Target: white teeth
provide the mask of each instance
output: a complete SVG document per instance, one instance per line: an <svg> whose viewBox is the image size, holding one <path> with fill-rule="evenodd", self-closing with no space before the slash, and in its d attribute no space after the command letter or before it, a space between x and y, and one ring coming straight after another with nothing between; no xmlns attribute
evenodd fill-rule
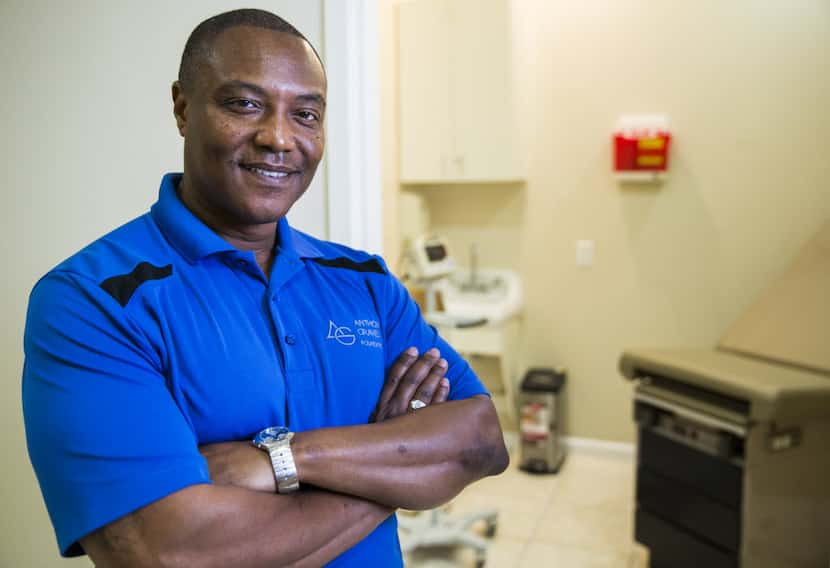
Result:
<svg viewBox="0 0 830 568"><path fill-rule="evenodd" d="M288 172L280 172L264 170L259 168L253 167L247 167L246 169L258 174L264 175L267 177L276 179L283 178L288 176Z"/></svg>

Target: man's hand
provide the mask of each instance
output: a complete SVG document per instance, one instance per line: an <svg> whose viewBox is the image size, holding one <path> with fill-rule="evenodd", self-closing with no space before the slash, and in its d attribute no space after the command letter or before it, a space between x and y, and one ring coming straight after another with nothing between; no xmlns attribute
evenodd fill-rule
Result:
<svg viewBox="0 0 830 568"><path fill-rule="evenodd" d="M401 354L389 371L375 411L371 419L372 422L380 422L406 413L410 408L410 401L419 400L427 405L442 403L447 400L450 386L445 376L448 366L447 361L440 357L440 352L434 348L427 351L419 359L416 347L410 347Z"/></svg>

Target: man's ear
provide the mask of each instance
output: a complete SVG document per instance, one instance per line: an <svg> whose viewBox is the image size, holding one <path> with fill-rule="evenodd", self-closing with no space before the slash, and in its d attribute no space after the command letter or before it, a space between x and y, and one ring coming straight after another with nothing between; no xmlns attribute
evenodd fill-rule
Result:
<svg viewBox="0 0 830 568"><path fill-rule="evenodd" d="M182 137L186 137L186 117L188 102L179 81L178 80L173 82L171 89L173 104L173 110L179 132Z"/></svg>

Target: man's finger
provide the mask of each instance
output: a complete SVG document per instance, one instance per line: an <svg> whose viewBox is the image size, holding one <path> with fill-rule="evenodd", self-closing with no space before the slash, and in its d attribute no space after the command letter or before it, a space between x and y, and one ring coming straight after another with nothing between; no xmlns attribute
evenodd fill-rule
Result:
<svg viewBox="0 0 830 568"><path fill-rule="evenodd" d="M450 381L446 378L442 378L430 404L439 404L445 402L448 398L450 390Z"/></svg>
<svg viewBox="0 0 830 568"><path fill-rule="evenodd" d="M418 349L412 345L404 351L398 358L388 372L373 416L371 421L378 422L386 418L389 402L392 398L402 377L416 361L418 356Z"/></svg>
<svg viewBox="0 0 830 568"><path fill-rule="evenodd" d="M389 411L392 416L398 416L407 412L411 401L417 388L422 384L429 374L440 358L440 350L433 348L426 352L409 368L401 379L398 385L394 395L389 404Z"/></svg>
<svg viewBox="0 0 830 568"><path fill-rule="evenodd" d="M446 360L441 357L430 370L427 376L417 388L411 400L419 400L428 405L432 403L435 395L436 395L440 384L448 368L448 364Z"/></svg>

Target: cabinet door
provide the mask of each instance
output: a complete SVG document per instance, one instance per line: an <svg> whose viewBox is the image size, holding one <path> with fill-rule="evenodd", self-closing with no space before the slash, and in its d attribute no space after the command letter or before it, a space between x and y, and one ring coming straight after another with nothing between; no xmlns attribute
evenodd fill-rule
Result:
<svg viewBox="0 0 830 568"><path fill-rule="evenodd" d="M515 167L514 149L518 141L518 133L513 121L511 66L512 65L510 0L454 0L448 3L451 11L450 62L450 105L454 147L450 162L450 176L465 181L481 181L515 179L520 176Z"/></svg>
<svg viewBox="0 0 830 568"><path fill-rule="evenodd" d="M403 182L417 182L440 181L447 177L447 169L451 154L450 96L449 49L450 25L448 21L451 5L447 0L418 0L399 5L400 144L400 177Z"/></svg>

